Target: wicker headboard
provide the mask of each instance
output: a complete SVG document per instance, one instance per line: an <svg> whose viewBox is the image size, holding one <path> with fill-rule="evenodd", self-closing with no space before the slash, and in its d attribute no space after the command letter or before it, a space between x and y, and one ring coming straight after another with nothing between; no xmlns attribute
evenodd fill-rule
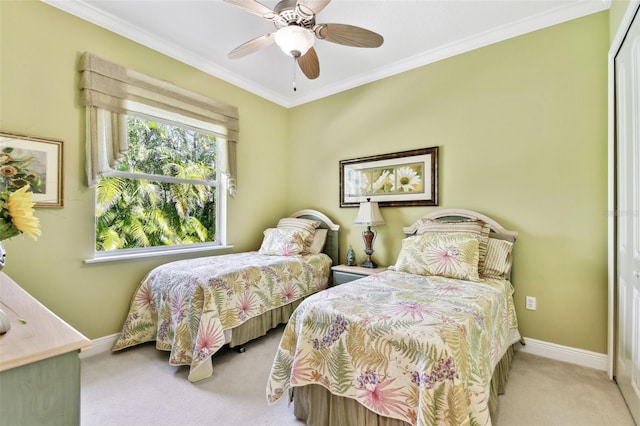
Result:
<svg viewBox="0 0 640 426"><path fill-rule="evenodd" d="M301 218L321 221L319 228L328 229L326 243L323 252L327 254L333 260L332 264L335 265L339 264L340 260L339 245L339 230L340 226L336 224L324 214L318 211L310 209L305 209L296 212L290 215L291 218Z"/></svg>
<svg viewBox="0 0 640 426"><path fill-rule="evenodd" d="M503 234L512 237L514 241L517 240L518 232L506 229L494 220L480 213L471 210L461 209L442 209L428 213L420 218L410 226L403 228L403 232L407 235L412 235L417 232L420 222L425 219L438 220L451 220L478 219L490 225L492 234L493 233Z"/></svg>

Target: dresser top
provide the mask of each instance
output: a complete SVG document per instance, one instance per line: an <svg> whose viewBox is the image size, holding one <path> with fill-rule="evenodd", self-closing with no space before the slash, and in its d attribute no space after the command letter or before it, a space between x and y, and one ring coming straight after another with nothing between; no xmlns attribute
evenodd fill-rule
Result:
<svg viewBox="0 0 640 426"><path fill-rule="evenodd" d="M91 345L91 341L70 326L29 294L4 273L0 271L0 308L8 315L11 325L10 331L0 336L0 371L6 370L35 362L72 351L88 349Z"/></svg>

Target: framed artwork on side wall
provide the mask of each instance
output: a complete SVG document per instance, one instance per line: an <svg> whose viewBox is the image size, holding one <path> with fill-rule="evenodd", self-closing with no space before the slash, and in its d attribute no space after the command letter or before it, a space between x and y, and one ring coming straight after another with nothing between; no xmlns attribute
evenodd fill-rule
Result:
<svg viewBox="0 0 640 426"><path fill-rule="evenodd" d="M62 147L62 141L0 132L0 192L6 189L12 192L21 188L26 185L30 186L35 207L63 207L63 187L62 178L63 174Z"/></svg>
<svg viewBox="0 0 640 426"><path fill-rule="evenodd" d="M362 202L369 200L378 203L380 207L391 206L438 206L438 146L413 150L340 161L340 207L357 207Z"/></svg>

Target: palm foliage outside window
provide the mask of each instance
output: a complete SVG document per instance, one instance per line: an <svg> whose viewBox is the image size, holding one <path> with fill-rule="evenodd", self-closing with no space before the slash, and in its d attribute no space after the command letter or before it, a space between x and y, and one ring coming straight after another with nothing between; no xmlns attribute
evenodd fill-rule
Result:
<svg viewBox="0 0 640 426"><path fill-rule="evenodd" d="M113 171L101 177L97 184L96 223L96 252L129 249L139 249L152 247L181 246L188 244L219 243L217 236L219 184L217 140L213 134L175 124L167 124L132 116L127 116L128 150Z"/></svg>

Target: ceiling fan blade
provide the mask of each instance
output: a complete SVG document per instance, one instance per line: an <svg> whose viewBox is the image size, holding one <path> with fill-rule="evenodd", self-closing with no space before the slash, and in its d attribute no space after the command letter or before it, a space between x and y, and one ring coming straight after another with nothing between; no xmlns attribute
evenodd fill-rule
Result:
<svg viewBox="0 0 640 426"><path fill-rule="evenodd" d="M223 0L226 2L235 6L239 7L244 10L269 20L274 20L277 15L273 10L266 6L254 0Z"/></svg>
<svg viewBox="0 0 640 426"><path fill-rule="evenodd" d="M356 26L344 24L318 24L314 30L317 37L335 43L348 46L372 48L381 46L384 40L382 36L372 31Z"/></svg>
<svg viewBox="0 0 640 426"><path fill-rule="evenodd" d="M297 4L303 8L302 10L307 13L311 12L316 15L321 11L329 4L331 0L298 0Z"/></svg>
<svg viewBox="0 0 640 426"><path fill-rule="evenodd" d="M300 68L307 78L311 79L315 79L319 76L320 72L319 62L317 54L314 48L312 46L305 54L297 59L297 62Z"/></svg>
<svg viewBox="0 0 640 426"><path fill-rule="evenodd" d="M227 54L229 59L235 59L243 57L255 52L260 49L268 46L274 43L274 37L272 33L269 33L246 42L233 50Z"/></svg>

